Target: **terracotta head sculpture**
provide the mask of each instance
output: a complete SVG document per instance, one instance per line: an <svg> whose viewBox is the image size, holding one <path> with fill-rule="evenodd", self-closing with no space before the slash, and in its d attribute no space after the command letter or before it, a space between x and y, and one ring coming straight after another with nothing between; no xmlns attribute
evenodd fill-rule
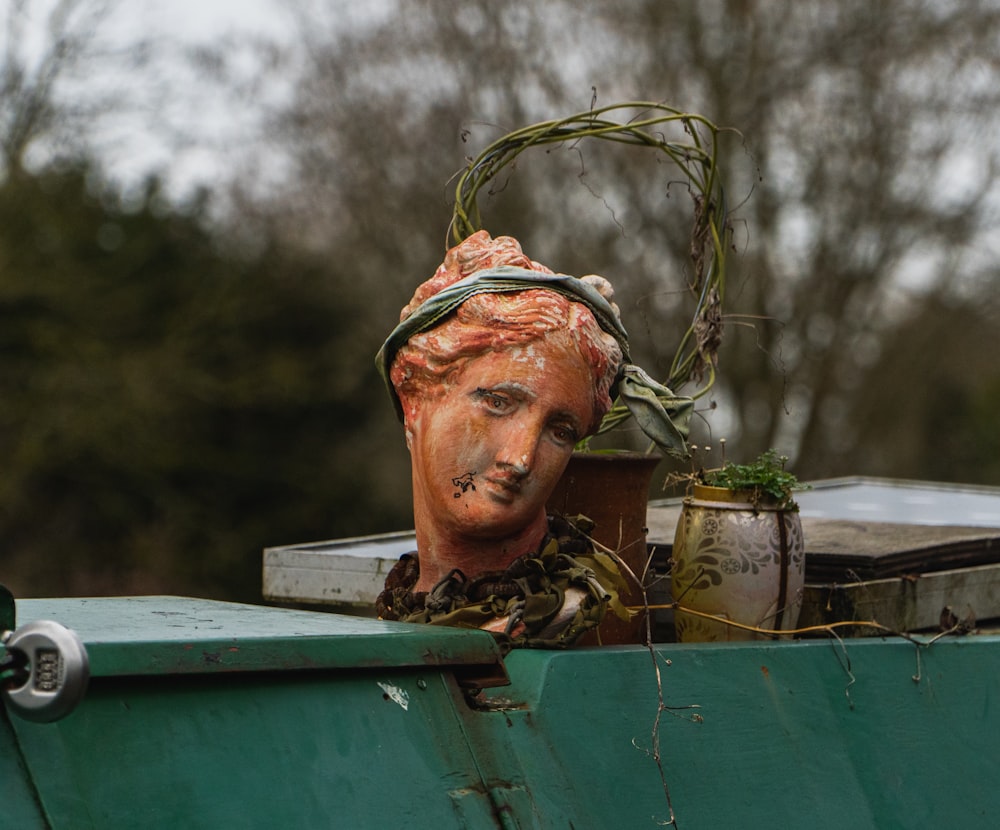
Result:
<svg viewBox="0 0 1000 830"><path fill-rule="evenodd" d="M577 442L595 431L611 405L611 395L628 349L608 282L599 277L576 278L558 275L526 257L515 240L479 231L451 250L433 277L419 287L378 357L402 418L411 455L417 554L403 559L388 580L378 608L383 617L502 629L515 638L569 641L598 621L614 591L617 575L612 562L590 552L585 540L567 527L554 527L544 507ZM526 569L543 585L552 584L556 570L565 584L540 601L533 595ZM523 619L526 606L545 607L540 619ZM552 621L568 615L561 630Z"/></svg>

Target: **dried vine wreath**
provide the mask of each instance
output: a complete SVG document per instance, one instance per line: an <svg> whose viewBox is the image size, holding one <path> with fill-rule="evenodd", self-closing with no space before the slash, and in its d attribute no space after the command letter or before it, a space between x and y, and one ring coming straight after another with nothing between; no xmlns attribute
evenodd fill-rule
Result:
<svg viewBox="0 0 1000 830"><path fill-rule="evenodd" d="M732 234L723 185L718 165L718 140L722 129L704 117L654 102L629 101L592 109L565 118L540 122L512 131L490 144L473 160L458 179L450 233L456 245L483 227L477 201L480 190L529 148L588 139L600 139L662 152L683 175L694 205L689 249L691 268L686 287L694 302L690 325L683 334L663 385L676 390L693 381L697 388L685 392L696 399L706 394L714 384L722 335L722 309L725 293L726 261ZM618 400L602 421L598 434L610 431L631 417L631 411ZM680 126L683 141L668 140L663 131L671 125Z"/></svg>

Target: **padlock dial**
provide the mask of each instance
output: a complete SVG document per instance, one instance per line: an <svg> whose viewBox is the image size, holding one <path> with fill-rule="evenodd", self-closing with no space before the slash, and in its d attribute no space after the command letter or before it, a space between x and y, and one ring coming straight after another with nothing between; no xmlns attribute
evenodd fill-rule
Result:
<svg viewBox="0 0 1000 830"><path fill-rule="evenodd" d="M54 621L41 620L18 627L5 642L6 649L25 655L29 675L22 685L1 691L12 712L24 719L37 722L51 722L64 717L72 711L84 697L89 677L89 663L86 650L76 633Z"/></svg>

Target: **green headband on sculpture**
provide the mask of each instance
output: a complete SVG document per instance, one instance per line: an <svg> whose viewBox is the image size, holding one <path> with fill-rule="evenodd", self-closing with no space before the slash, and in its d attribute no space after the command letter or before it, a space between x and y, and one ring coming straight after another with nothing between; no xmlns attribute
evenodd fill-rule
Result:
<svg viewBox="0 0 1000 830"><path fill-rule="evenodd" d="M390 368L399 349L413 336L434 327L469 298L481 293L505 293L536 289L550 290L567 296L570 300L584 304L593 314L601 329L615 338L622 350L622 361L616 382L618 396L630 411L645 434L671 455L683 457L687 456L686 439L694 402L691 398L676 396L671 390L655 381L640 368L631 363L627 332L609 302L591 285L573 276L538 272L512 266L500 266L477 272L448 286L426 300L396 326L376 355L376 365L388 389L399 418L403 417L402 405L390 380Z"/></svg>

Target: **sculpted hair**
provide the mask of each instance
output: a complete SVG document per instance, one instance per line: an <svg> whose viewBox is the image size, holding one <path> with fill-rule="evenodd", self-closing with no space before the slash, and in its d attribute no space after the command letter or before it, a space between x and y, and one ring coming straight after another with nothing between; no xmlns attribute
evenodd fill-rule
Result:
<svg viewBox="0 0 1000 830"><path fill-rule="evenodd" d="M419 400L442 396L450 383L474 358L487 352L522 347L544 338L569 338L591 370L595 389L595 405L590 431L594 431L611 405L610 391L622 359L621 349L613 337L602 330L587 307L555 292L542 289L528 289L520 292L474 295L438 326L413 336L397 353L390 370L391 381L403 405L404 416L408 417ZM403 320L424 300L451 284L476 271L503 265L511 265L552 274L549 269L528 259L516 241L506 236L493 240L482 230L451 250L433 277L421 286L400 316Z"/></svg>
<svg viewBox="0 0 1000 830"><path fill-rule="evenodd" d="M569 338L591 370L595 388L595 410L589 431L594 431L611 405L610 392L621 358L621 351L614 338L602 331L590 311L584 306L553 292L541 290L530 290L511 294L483 294L472 297L441 325L413 337L398 353L391 368L391 380L403 404L404 414L408 413L416 399L438 397L446 391L449 379L457 376L468 363L484 353L523 346L545 338Z"/></svg>

